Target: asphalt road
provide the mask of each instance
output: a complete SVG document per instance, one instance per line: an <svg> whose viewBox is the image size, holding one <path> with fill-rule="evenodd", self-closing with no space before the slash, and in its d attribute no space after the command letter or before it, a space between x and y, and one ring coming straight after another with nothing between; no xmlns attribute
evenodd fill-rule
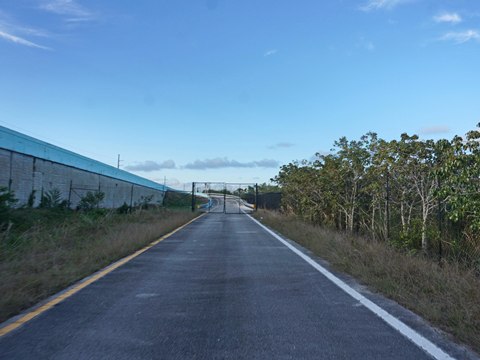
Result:
<svg viewBox="0 0 480 360"><path fill-rule="evenodd" d="M139 256L0 339L0 359L383 359L432 359L427 354L338 287L245 215L231 214L207 214Z"/></svg>

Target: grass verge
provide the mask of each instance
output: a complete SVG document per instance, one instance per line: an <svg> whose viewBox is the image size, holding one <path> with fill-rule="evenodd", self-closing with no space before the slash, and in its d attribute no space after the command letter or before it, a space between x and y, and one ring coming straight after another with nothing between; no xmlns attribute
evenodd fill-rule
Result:
<svg viewBox="0 0 480 360"><path fill-rule="evenodd" d="M351 236L308 224L296 218L266 211L259 211L256 215L262 222L326 260L336 269L347 273L425 318L433 324L451 334L459 341L471 346L475 351L480 352L480 280L473 271L462 268L457 264L445 263L441 265L427 258L402 252L383 242L374 241L364 238Z"/></svg>
<svg viewBox="0 0 480 360"><path fill-rule="evenodd" d="M194 218L196 215L188 211L177 211L162 209L139 210L129 214L105 213L84 213L65 211L25 209L17 210L15 215L19 225L0 233L0 322L1 322L81 279L117 260L130 254Z"/></svg>

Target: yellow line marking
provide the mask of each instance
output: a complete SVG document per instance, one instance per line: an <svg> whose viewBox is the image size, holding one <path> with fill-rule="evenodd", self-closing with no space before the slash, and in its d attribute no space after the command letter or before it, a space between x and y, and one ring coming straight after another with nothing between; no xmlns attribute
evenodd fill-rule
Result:
<svg viewBox="0 0 480 360"><path fill-rule="evenodd" d="M133 259L174 234L200 218L206 215L206 212L172 231L154 241L145 247L128 256L121 259L105 268L89 278L61 294L45 304L21 317L14 322L0 329L0 337L4 336L32 319L53 307L64 300L70 297L82 289L103 277L109 273Z"/></svg>

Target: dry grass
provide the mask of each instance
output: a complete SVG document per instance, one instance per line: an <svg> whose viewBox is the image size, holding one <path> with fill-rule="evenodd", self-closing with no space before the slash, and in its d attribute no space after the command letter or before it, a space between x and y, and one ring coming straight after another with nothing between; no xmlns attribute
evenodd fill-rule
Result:
<svg viewBox="0 0 480 360"><path fill-rule="evenodd" d="M135 251L190 220L195 216L190 212L155 209L139 211L132 214L111 214L96 216L74 213L58 221L49 221L37 223L25 231L15 236L8 234L0 234L0 322L64 288L76 281Z"/></svg>
<svg viewBox="0 0 480 360"><path fill-rule="evenodd" d="M304 223L294 218L271 212L259 211L257 217L263 217L262 222L305 247L326 260L335 268L349 274L415 312L435 325L450 333L460 341L469 345L476 351L480 353L480 279L474 273L455 264L445 263L441 266L437 263L421 256L401 252L382 242L370 241L364 238L353 237Z"/></svg>

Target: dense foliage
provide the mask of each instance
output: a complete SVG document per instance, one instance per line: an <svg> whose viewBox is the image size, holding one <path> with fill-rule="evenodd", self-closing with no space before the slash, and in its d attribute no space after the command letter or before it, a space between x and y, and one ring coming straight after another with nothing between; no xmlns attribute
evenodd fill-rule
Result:
<svg viewBox="0 0 480 360"><path fill-rule="evenodd" d="M446 255L480 267L480 131L470 131L465 138L456 135L452 140L422 140L416 135L402 134L399 140L385 141L373 133L366 134L358 140L350 141L343 137L336 141L330 154L317 154L314 161L295 161L281 167L279 174L273 180L282 188L282 207L285 212L295 214L315 224L367 235L373 238L389 241L396 245L412 251L419 250L431 254Z"/></svg>

